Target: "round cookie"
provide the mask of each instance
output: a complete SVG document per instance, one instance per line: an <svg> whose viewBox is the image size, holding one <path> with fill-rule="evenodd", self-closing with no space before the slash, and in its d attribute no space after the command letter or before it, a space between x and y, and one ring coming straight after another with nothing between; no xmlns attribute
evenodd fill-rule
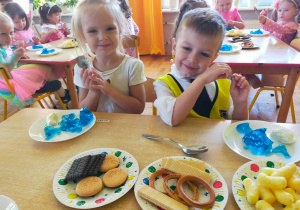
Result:
<svg viewBox="0 0 300 210"><path fill-rule="evenodd" d="M77 184L76 189L76 194L82 197L88 197L92 196L96 194L101 190L103 186L102 182L100 178L95 176L91 176L83 179Z"/></svg>
<svg viewBox="0 0 300 210"><path fill-rule="evenodd" d="M107 154L105 157L105 158L101 166L100 167L100 172L106 172L112 169L117 167L119 165L119 161L118 157L115 157L117 156Z"/></svg>
<svg viewBox="0 0 300 210"><path fill-rule="evenodd" d="M114 168L105 173L103 177L103 183L106 187L110 188L114 188L119 186L123 184L127 179L128 174L127 173L124 169L120 168Z"/></svg>

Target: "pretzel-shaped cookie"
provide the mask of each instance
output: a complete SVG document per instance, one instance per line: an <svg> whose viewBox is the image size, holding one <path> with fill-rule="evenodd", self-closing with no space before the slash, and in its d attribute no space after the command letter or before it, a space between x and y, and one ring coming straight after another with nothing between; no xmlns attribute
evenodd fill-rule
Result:
<svg viewBox="0 0 300 210"><path fill-rule="evenodd" d="M185 175L187 176L183 176L178 180L176 189L178 190L179 194L184 201L190 205L194 207L201 208L201 209L210 207L214 205L215 199L215 194L213 190L209 184L201 178L196 176L190 175ZM190 198L185 192L183 188L183 183L188 181L192 181L200 184L205 187L208 191L210 195L210 199L208 202L202 203L201 203Z"/></svg>
<svg viewBox="0 0 300 210"><path fill-rule="evenodd" d="M154 186L155 179L156 177L162 174L166 174L171 175L169 174L173 174L175 173L166 169L161 169L156 171L150 176L149 181L149 186L153 188L154 190L155 188L155 184ZM164 194L166 194L165 192Z"/></svg>
<svg viewBox="0 0 300 210"><path fill-rule="evenodd" d="M186 205L188 205L188 203L183 200L183 199L179 197L177 187L176 188L174 191L170 189L170 188L167 184L170 179L177 179L181 178L182 175L178 174L170 174L164 178L163 186L168 195L174 199ZM189 181L187 181L188 185L193 189L194 194L192 199L194 200L198 200L199 196L199 193L198 186Z"/></svg>
<svg viewBox="0 0 300 210"><path fill-rule="evenodd" d="M241 46L245 48L249 48L254 47L254 44L251 42L244 42L240 44L242 45Z"/></svg>

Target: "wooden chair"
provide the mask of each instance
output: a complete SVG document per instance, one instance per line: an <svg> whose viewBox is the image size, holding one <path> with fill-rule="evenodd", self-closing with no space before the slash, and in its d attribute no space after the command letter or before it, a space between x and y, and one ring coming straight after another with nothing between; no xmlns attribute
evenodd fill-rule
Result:
<svg viewBox="0 0 300 210"><path fill-rule="evenodd" d="M47 97L48 97L54 109L56 107L51 97L50 96L54 94L58 100L63 109L65 110L67 109L65 105L63 103L60 97L57 93L58 92L50 92L46 93L41 93L32 95L32 96L34 99L34 101L39 103L42 108L45 108L43 104L39 101ZM9 88L14 97L15 93L15 92L9 80L12 79L12 76L10 72L3 66L1 66L0 69L1 73ZM4 120L8 119L7 118L7 100L4 99ZM33 107L33 103L30 105L31 109Z"/></svg>
<svg viewBox="0 0 300 210"><path fill-rule="evenodd" d="M134 35L126 35L125 37L124 35L123 42L123 48L134 48L135 46L136 50L136 58L138 58L138 48L140 45L140 38L138 36Z"/></svg>
<svg viewBox="0 0 300 210"><path fill-rule="evenodd" d="M269 75L267 76L262 78L262 82L263 86L259 88L259 89L255 95L248 109L249 111L250 112L255 102L261 91L266 90L272 90L275 92L276 108L279 108L280 106L279 104L277 91L280 91L282 97L285 89L285 77L284 77L280 75ZM300 39L298 38L297 38L293 40L290 45L295 49L300 52ZM296 123L295 113L294 109L293 98L290 105L292 120L293 123ZM298 77L299 79L299 75L298 73Z"/></svg>
<svg viewBox="0 0 300 210"><path fill-rule="evenodd" d="M152 113L153 115L157 115L157 110L155 106L154 108L154 104L153 104L156 99L157 98L156 93L154 89L153 83L155 80L151 78L147 77L147 81L144 83L146 95L146 102L151 102L152 104Z"/></svg>

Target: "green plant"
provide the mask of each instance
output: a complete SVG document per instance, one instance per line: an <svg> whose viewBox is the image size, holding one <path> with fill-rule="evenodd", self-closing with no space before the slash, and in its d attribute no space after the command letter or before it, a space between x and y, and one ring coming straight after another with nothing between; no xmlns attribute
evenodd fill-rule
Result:
<svg viewBox="0 0 300 210"><path fill-rule="evenodd" d="M78 0L67 0L62 4L65 6L69 7L73 7L77 4Z"/></svg>
<svg viewBox="0 0 300 210"><path fill-rule="evenodd" d="M55 3L57 1L55 0L46 0L48 1L42 0L33 0L33 10L36 10L37 9L45 3L47 2L51 2Z"/></svg>

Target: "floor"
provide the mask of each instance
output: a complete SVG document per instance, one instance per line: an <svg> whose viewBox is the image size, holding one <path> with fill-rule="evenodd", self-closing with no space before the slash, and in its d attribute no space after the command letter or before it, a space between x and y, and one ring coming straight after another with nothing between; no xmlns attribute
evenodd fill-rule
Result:
<svg viewBox="0 0 300 210"><path fill-rule="evenodd" d="M277 117L279 109L276 109L276 105L275 101L274 92L270 91L263 91L258 98L253 108L250 113L250 120L263 120L272 122L276 122ZM140 56L140 58L143 62L145 67L145 74L146 76L154 79L161 75L168 73L170 70L171 61L171 56L148 55L146 56ZM296 119L297 121L297 116L300 116L300 79L296 86L293 99L294 101ZM8 117L19 111L19 110L16 106L9 104L8 107ZM152 115L152 104L147 102L145 110L142 114ZM3 121L3 100L0 96L0 122ZM250 104L257 90L252 88L251 89L248 100L248 104ZM287 123L292 123L290 112L287 119ZM50 108L49 101L44 101L45 106ZM37 102L34 107L40 108ZM298 117L298 123L300 123L300 118ZM71 103L68 107L71 108ZM281 97L278 98L281 100Z"/></svg>

